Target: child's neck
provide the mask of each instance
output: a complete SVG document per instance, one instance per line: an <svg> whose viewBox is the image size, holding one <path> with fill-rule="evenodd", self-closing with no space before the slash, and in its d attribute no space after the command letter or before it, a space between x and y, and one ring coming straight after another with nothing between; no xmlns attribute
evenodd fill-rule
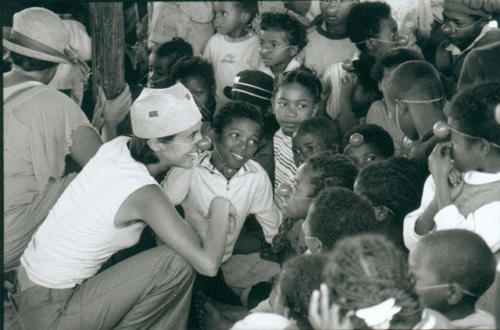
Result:
<svg viewBox="0 0 500 330"><path fill-rule="evenodd" d="M324 30L328 35L326 36L332 39L341 39L346 38L346 27L345 22L343 22L339 24L332 25L325 22L323 22L320 26L320 28Z"/></svg>
<svg viewBox="0 0 500 330"><path fill-rule="evenodd" d="M282 73L283 73L292 59L290 58L288 61L279 63L275 65L270 66L270 68L272 72L275 76L277 76Z"/></svg>
<svg viewBox="0 0 500 330"><path fill-rule="evenodd" d="M459 320L467 317L471 315L476 312L475 311L474 304L466 303L462 304L460 304L446 311L441 312L443 315L447 317L450 321Z"/></svg>
<svg viewBox="0 0 500 330"><path fill-rule="evenodd" d="M239 28L225 35L232 41L242 41L247 39L252 36L252 35L251 31L248 31L245 25L244 25Z"/></svg>
<svg viewBox="0 0 500 330"><path fill-rule="evenodd" d="M211 164L229 181L236 173L239 169L236 169L229 167L225 161L216 149L214 147L214 150L210 159Z"/></svg>

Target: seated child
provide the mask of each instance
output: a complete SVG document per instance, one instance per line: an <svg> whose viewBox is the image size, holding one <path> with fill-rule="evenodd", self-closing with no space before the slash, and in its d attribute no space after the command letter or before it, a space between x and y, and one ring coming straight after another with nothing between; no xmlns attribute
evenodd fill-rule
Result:
<svg viewBox="0 0 500 330"><path fill-rule="evenodd" d="M352 190L357 173L357 171L353 163L344 155L336 154L330 151L326 151L307 159L304 164L300 166L295 178L293 188L284 189L281 185L279 193L286 196L284 210L283 208L284 219L279 229L278 234L274 237L272 245L272 250L276 255L280 264L291 256L303 253L306 249L304 243L301 239L302 224L306 216L311 203L321 190L327 187L343 187Z"/></svg>
<svg viewBox="0 0 500 330"><path fill-rule="evenodd" d="M442 75L448 98L455 94L456 87L465 57L472 49L496 42L500 41L500 32L495 21L489 24L493 13L500 11L500 2L484 0L480 1L454 0L444 0L443 9L443 21L441 27L442 31L447 38L440 43L435 54L435 66Z"/></svg>
<svg viewBox="0 0 500 330"><path fill-rule="evenodd" d="M314 329L450 329L449 321L442 315L432 310L423 310L416 295L414 281L408 270L407 258L385 236L376 234L364 234L342 239L329 254L329 259L323 270L323 277L326 284L321 284L320 290L312 293L309 312L309 320ZM330 298L334 302L330 308Z"/></svg>
<svg viewBox="0 0 500 330"><path fill-rule="evenodd" d="M398 128L395 119L395 114L389 111L384 99L373 102L368 111L366 118L366 123L378 125L388 132L391 136L394 142L396 156L404 155L405 153L404 136ZM389 51L376 62L372 70L373 77L378 83L378 89L382 92L389 76L397 66L405 62L415 60L423 60L423 56L418 52L409 48L398 47Z"/></svg>
<svg viewBox="0 0 500 330"><path fill-rule="evenodd" d="M409 261L410 271L416 279L416 291L423 306L438 311L447 317L455 329L495 329L495 323L493 315L481 310L476 310L475 305L477 301L493 283L495 276L496 261L490 249L481 237L471 231L453 229L430 233L419 241L409 255Z"/></svg>
<svg viewBox="0 0 500 330"><path fill-rule="evenodd" d="M301 255L289 260L283 265L276 288L276 296L273 304L275 313L282 315L291 320L294 320L298 329L312 329L307 319L310 297L313 291L318 289L322 281L322 275L320 270L323 269L327 261L326 255L321 254L313 255Z"/></svg>
<svg viewBox="0 0 500 330"><path fill-rule="evenodd" d="M394 156L394 146L391 136L383 129L376 125L363 124L356 127L345 133L342 140L343 152L345 155L352 159L359 170L370 163L377 162L388 159Z"/></svg>
<svg viewBox="0 0 500 330"><path fill-rule="evenodd" d="M403 136L403 147L409 150L408 157L425 165L433 147L441 139L432 133L434 124L445 119L442 109L445 102L444 89L437 71L429 62L419 60L405 62L394 68L383 89L385 104L389 112L394 114L396 125Z"/></svg>
<svg viewBox="0 0 500 330"><path fill-rule="evenodd" d="M251 158L257 150L262 130L262 123L259 110L250 104L238 101L229 103L222 108L220 114L213 120L213 125L215 137L214 141L213 152L206 152L200 156L193 168L189 169L174 168L168 173L163 186L165 191L174 204L181 204L184 210L186 220L200 236L205 236L208 224L204 217L209 210L209 200L215 196L224 196L230 200L237 211L238 215L235 220L234 229L228 234L225 251L222 261L226 262L232 255L234 245L246 218L250 214L254 214L257 220L262 227L266 242L271 243L274 236L278 231L280 216L273 200L272 185L263 168Z"/></svg>
<svg viewBox="0 0 500 330"><path fill-rule="evenodd" d="M352 59L357 50L356 46L348 37L346 33L346 19L351 9L357 2L352 0L338 2L336 1L320 1L320 7L321 15L320 20L317 25L311 27L307 32L307 37L309 41L303 52L304 62L305 66L312 69L320 78L327 68L333 64Z"/></svg>
<svg viewBox="0 0 500 330"><path fill-rule="evenodd" d="M174 82L181 82L191 93L202 115L202 121L210 123L213 119L215 108L215 81L213 68L207 61L200 57L186 57L181 59L174 64L171 70L171 77Z"/></svg>
<svg viewBox="0 0 500 330"><path fill-rule="evenodd" d="M164 88L169 87L175 83L172 79L170 70L177 60L185 56L193 56L193 50L191 45L182 39L177 37L169 41L154 48L153 49L149 57L149 65L150 67L148 77L147 87L152 88Z"/></svg>
<svg viewBox="0 0 500 330"><path fill-rule="evenodd" d="M297 54L306 46L307 40L305 27L296 19L290 15L278 13L263 13L261 19L259 33L259 54L261 58L261 62L259 70L273 77L277 76L283 72L293 70L298 68L302 65L296 58Z"/></svg>
<svg viewBox="0 0 500 330"><path fill-rule="evenodd" d="M382 233L389 237L397 247L406 253L407 251L403 241L403 221L405 216L417 207L422 194L423 180L417 179L424 176L419 175L419 169L414 161L404 158L392 158L388 160L368 165L361 170L356 180L354 187L354 192L359 195L367 198L371 203L375 213L375 216L379 222L377 232Z"/></svg>
<svg viewBox="0 0 500 330"><path fill-rule="evenodd" d="M408 39L399 36L396 22L391 15L391 8L385 3L379 1L375 2L365 2L355 4L350 11L345 21L347 35L351 41L359 50L359 60L363 61L368 57L373 57L375 62L387 52L395 47L404 45ZM326 106L325 111L330 118L339 120L340 129L343 134L353 126L357 125L357 121L352 110L351 100L353 87L356 85L357 77L349 68L340 61L331 65L325 72L322 77L325 92L323 98L326 102Z"/></svg>
<svg viewBox="0 0 500 330"><path fill-rule="evenodd" d="M297 168L304 163L307 159L326 151L332 151L333 153L337 153L339 149L339 142L340 138L338 130L337 123L331 119L315 117L307 120L303 122L293 136L292 141L292 149L294 156L294 162Z"/></svg>
<svg viewBox="0 0 500 330"><path fill-rule="evenodd" d="M229 99L236 101L245 101L258 107L261 111L263 118L264 125L263 140L261 144L261 148L270 143L274 134L279 128L279 126L272 111L272 105L271 103L273 91L274 79L266 73L255 70L245 70L238 73L234 78L232 86L226 86L224 89L224 95Z"/></svg>
<svg viewBox="0 0 500 330"><path fill-rule="evenodd" d="M404 224L404 235L405 245L411 250L417 241L433 230L456 229L466 229L476 233L483 238L494 253L500 249L500 175L500 126L495 120L495 109L500 102L500 83L489 83L477 85L457 94L448 105L446 111L449 116L447 125L440 125L435 133L444 138L450 133L450 142L437 144L429 158L429 169L431 174L425 183L420 207L405 217Z"/></svg>
<svg viewBox="0 0 500 330"><path fill-rule="evenodd" d="M223 95L224 87L232 84L233 80L237 73L243 70L257 70L259 62L258 48L259 38L251 31L251 23L258 11L257 1L252 0L250 1L234 1L214 2L215 17L214 24L217 33L210 38L203 53L204 58L213 65L216 83L216 96L218 109L230 100Z"/></svg>
<svg viewBox="0 0 500 330"><path fill-rule="evenodd" d="M274 86L273 97L273 110L280 128L274 135L273 140L273 144L268 147L261 150L256 156L256 160L265 168L274 184L274 195L277 206L281 209L284 201L283 197L277 194L278 187L282 184L288 184L290 185L295 176L297 169L293 161L292 142L292 136L298 129L302 122L313 117L317 114L318 110L321 92L321 82L311 71L303 69L299 69L281 74Z"/></svg>

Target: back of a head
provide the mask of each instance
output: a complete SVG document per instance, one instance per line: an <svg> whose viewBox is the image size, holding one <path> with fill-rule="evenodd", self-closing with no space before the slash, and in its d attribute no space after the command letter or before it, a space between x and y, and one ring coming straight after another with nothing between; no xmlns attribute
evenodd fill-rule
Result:
<svg viewBox="0 0 500 330"><path fill-rule="evenodd" d="M260 29L263 30L279 31L283 33L285 40L292 46L297 46L298 51L302 50L307 43L307 35L305 26L294 17L290 15L283 13L277 13L267 12L262 14L260 24Z"/></svg>
<svg viewBox="0 0 500 330"><path fill-rule="evenodd" d="M337 122L328 118L317 117L313 117L301 123L296 133L294 133L298 136L308 134L312 134L317 137L324 141L324 144L332 150L337 147L340 140L340 134Z"/></svg>
<svg viewBox="0 0 500 330"><path fill-rule="evenodd" d="M393 103L397 100L426 100L437 99L443 96L444 91L438 71L428 62L418 60L420 61L411 61L405 62L395 68L389 77L386 86L386 101Z"/></svg>
<svg viewBox="0 0 500 330"><path fill-rule="evenodd" d="M377 61L372 69L373 77L376 81L381 81L384 74L384 70L388 70L392 69L405 62L419 60L425 60L421 53L413 49L404 47L399 47L390 50Z"/></svg>
<svg viewBox="0 0 500 330"><path fill-rule="evenodd" d="M408 213L418 208L420 202L422 190L422 186L417 174L417 165L408 160L409 163L405 164L399 161L392 159L369 165L362 169L357 178L357 187L360 193L371 201L374 206L386 206L393 212L399 225L402 227L402 221Z"/></svg>
<svg viewBox="0 0 500 330"><path fill-rule="evenodd" d="M430 266L432 270L440 279L444 283L456 283L461 285L465 289L475 294L479 297L490 287L495 278L496 260L493 254L485 241L478 235L472 231L456 229L433 232L425 236L418 242L417 249L429 257Z"/></svg>
<svg viewBox="0 0 500 330"><path fill-rule="evenodd" d="M351 136L356 133L360 134L364 140L362 142L368 145L375 150L382 156L385 158L388 158L394 156L395 149L393 140L389 133L381 127L377 125L371 124L362 124L353 128L344 134L341 145L342 151L350 144Z"/></svg>
<svg viewBox="0 0 500 330"><path fill-rule="evenodd" d="M475 85L455 95L451 102L447 105L448 115L458 122L459 130L472 136L483 138L493 143L500 144L500 124L495 121L495 112L497 107L500 103L500 82L487 83Z"/></svg>
<svg viewBox="0 0 500 330"><path fill-rule="evenodd" d="M174 37L173 39L158 46L153 49L153 53L157 54L159 56L172 56L176 59L186 56L193 56L193 48L188 42L183 39L178 37Z"/></svg>
<svg viewBox="0 0 500 330"><path fill-rule="evenodd" d="M281 294L284 306L290 309L291 317L295 319L300 317L307 322L308 308L311 295L314 290L318 290L322 281L322 275L320 270L323 269L327 261L326 255L321 254L313 254L309 255L300 255L289 260L284 264L280 275L279 284Z"/></svg>
<svg viewBox="0 0 500 330"><path fill-rule="evenodd" d="M346 156L341 154L337 154L332 151L326 151L310 158L305 162L310 164L316 175L311 181L315 188L313 196L317 195L324 187L340 187L352 190L358 171L353 162Z"/></svg>
<svg viewBox="0 0 500 330"><path fill-rule="evenodd" d="M369 202L365 199L358 196L346 188L335 187L322 190L318 196L313 200L314 209L310 210L309 219L309 224L311 235L318 238L322 243L325 249L328 250L332 248L338 239L348 236L373 231L377 224L373 210Z"/></svg>
<svg viewBox="0 0 500 330"><path fill-rule="evenodd" d="M377 1L379 2L365 2L354 5L346 19L346 33L352 42L356 44L361 51L363 51L365 47L364 41L370 38L376 37L376 36L380 31L380 25L382 20L389 18L391 18L391 7L385 3Z"/></svg>
<svg viewBox="0 0 500 330"><path fill-rule="evenodd" d="M496 82L500 82L500 61L498 60L500 57L500 42L496 42L485 46L472 49L465 58L460 75L457 87L459 91L478 83Z"/></svg>
<svg viewBox="0 0 500 330"><path fill-rule="evenodd" d="M402 309L392 317L391 324L407 324L411 327L420 321L422 312L419 302L414 290L414 285L408 270L406 258L385 236L373 234L365 234L346 238L338 242L332 252L329 253L329 260L323 271L324 280L331 288L336 301L344 311L355 311L359 309L375 306L391 298L395 298L395 305ZM367 324L357 317L351 318L354 328L366 328Z"/></svg>
<svg viewBox="0 0 500 330"><path fill-rule="evenodd" d="M201 77L206 80L209 86L215 86L215 80L213 68L211 64L207 61L201 57L195 56L188 56L180 59L172 66L171 73L172 81L176 81L185 79L189 77Z"/></svg>

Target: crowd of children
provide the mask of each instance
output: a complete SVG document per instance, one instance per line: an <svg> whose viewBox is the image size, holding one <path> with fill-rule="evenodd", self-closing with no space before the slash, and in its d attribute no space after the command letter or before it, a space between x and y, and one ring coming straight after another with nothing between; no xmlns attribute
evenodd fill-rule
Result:
<svg viewBox="0 0 500 330"><path fill-rule="evenodd" d="M98 85L99 96L91 122L80 109L84 92L79 91L78 104L49 84L61 63L88 79L88 62L69 47L70 34L59 17L45 8L30 7L14 14L12 28L4 29L3 44L12 67L4 75L4 307L12 306L23 328L85 328L144 327L210 329L492 329L500 327L500 135L500 0L442 0L440 5L423 0L410 5L404 1L323 0L301 1L249 1L151 3L140 28L149 48L148 73L110 101ZM68 173L70 158L80 166L79 173ZM117 126L127 117L128 127L120 137ZM113 256L134 245L118 261Z"/></svg>

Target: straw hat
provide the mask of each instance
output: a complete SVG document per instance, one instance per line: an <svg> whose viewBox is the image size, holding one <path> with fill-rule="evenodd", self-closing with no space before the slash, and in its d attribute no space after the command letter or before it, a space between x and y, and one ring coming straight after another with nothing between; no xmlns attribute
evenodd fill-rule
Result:
<svg viewBox="0 0 500 330"><path fill-rule="evenodd" d="M134 135L140 138L148 139L159 138L174 135L190 128L200 122L202 117L194 100L188 89L184 87L181 83L178 83L171 87L163 89L157 89L145 88L141 94L131 106L131 116L132 130Z"/></svg>
<svg viewBox="0 0 500 330"><path fill-rule="evenodd" d="M70 34L60 18L54 13L48 9L35 7L25 9L13 15L13 27L8 31L7 38L2 40L3 47L11 51L31 58L58 63L72 63L71 57L65 52L70 40Z"/></svg>

